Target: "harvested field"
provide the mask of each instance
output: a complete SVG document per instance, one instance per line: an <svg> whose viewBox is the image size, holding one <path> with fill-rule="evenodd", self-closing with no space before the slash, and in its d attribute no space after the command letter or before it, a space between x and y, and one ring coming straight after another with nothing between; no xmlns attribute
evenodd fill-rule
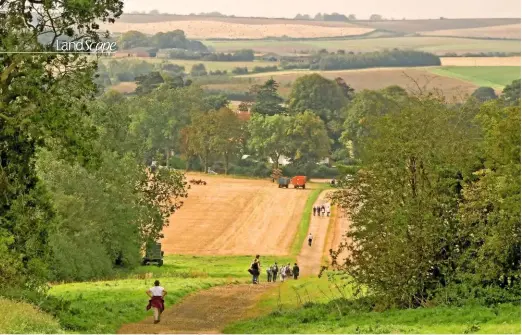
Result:
<svg viewBox="0 0 522 335"><path fill-rule="evenodd" d="M166 254L223 255L250 255L258 253L264 255L286 255L292 243L300 221L303 210L310 190L280 189L268 180L238 179L219 176L208 176L188 174L186 179L202 179L208 182L206 186L192 186L183 207L171 217L169 226L164 229L163 249Z"/></svg>
<svg viewBox="0 0 522 335"><path fill-rule="evenodd" d="M521 24L512 24L510 25L505 25L485 27L474 28L460 29L438 30L426 32L422 33L422 35L429 36L445 36L462 37L485 38L496 38L517 39L521 38Z"/></svg>
<svg viewBox="0 0 522 335"><path fill-rule="evenodd" d="M323 48L333 52L340 49L348 51L359 52L366 52L397 48L400 49L411 49L430 52L440 55L451 53L463 54L468 53L493 52L520 52L521 44L520 40L486 40L464 38L420 36L416 37L377 38L359 39L342 39L330 40L326 39L301 41L296 40L290 41L277 41L273 40L251 41L204 41L205 44L213 47L218 52L228 52L240 49L247 48L252 49L260 53L265 53L272 52L280 54L290 54L315 51Z"/></svg>
<svg viewBox="0 0 522 335"><path fill-rule="evenodd" d="M521 59L519 55L514 57L441 57L441 65L444 66L521 66Z"/></svg>
<svg viewBox="0 0 522 335"><path fill-rule="evenodd" d="M470 94L476 89L476 85L453 78L439 76L429 72L426 68L378 68L376 69L333 71L287 71L259 74L255 76L261 81L263 81L271 77L283 85L287 82L293 82L299 77L307 74L318 73L327 78L332 79L340 77L357 90L369 89L372 90L381 89L393 85L397 85L409 90L415 91L417 88L412 78L421 86L429 90L440 89L447 98L453 98L462 99L466 94Z"/></svg>
<svg viewBox="0 0 522 335"><path fill-rule="evenodd" d="M127 23L119 21L113 24L102 27L103 29L107 29L113 33L120 32L124 32L133 30L148 34L171 31L178 29L183 30L188 38L195 39L221 38L232 39L260 39L268 37L277 37L286 36L294 38L311 38L345 36L354 36L368 33L374 30L373 28L352 25L334 26L322 26L306 24L301 24L293 22L258 24L225 22L221 21L201 20L184 21L170 21L147 23Z"/></svg>
<svg viewBox="0 0 522 335"><path fill-rule="evenodd" d="M134 92L137 86L138 85L134 82L120 82L120 83L111 87L111 89L112 89L120 93L129 93Z"/></svg>
<svg viewBox="0 0 522 335"><path fill-rule="evenodd" d="M433 20L402 20L370 21L357 21L358 24L367 26L372 28L388 30L397 32L408 33L426 32L440 30L458 29L475 28L495 26L515 24L520 24L520 18L486 18L482 19L455 19Z"/></svg>

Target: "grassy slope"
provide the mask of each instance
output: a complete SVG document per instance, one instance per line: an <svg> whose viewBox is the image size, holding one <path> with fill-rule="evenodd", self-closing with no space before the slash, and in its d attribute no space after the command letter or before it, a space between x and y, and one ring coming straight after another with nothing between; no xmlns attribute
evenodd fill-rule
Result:
<svg viewBox="0 0 522 335"><path fill-rule="evenodd" d="M521 78L520 70L520 66L501 66L483 67L449 66L448 67L432 68L428 69L435 74L460 79L474 84L480 86L488 86L497 89L501 89L512 82L514 80Z"/></svg>
<svg viewBox="0 0 522 335"><path fill-rule="evenodd" d="M329 184L323 183L319 183L312 187L314 187L307 200L304 211L303 211L299 227L291 247L290 252L291 256L296 256L300 251L304 241L307 235L310 223L312 207L322 191L330 187ZM307 185L315 185L312 183L307 183Z"/></svg>
<svg viewBox="0 0 522 335"><path fill-rule="evenodd" d="M408 333L435 333L439 334L458 333L520 333L520 306L504 304L491 308L480 306L424 308L403 310L391 310L384 312L370 312L355 310L346 310L340 307L340 313L335 305L315 304L310 307L274 313L268 316L249 321L234 324L225 329L224 333L269 333L273 334L290 333L308 333L312 334L325 333Z"/></svg>
<svg viewBox="0 0 522 335"><path fill-rule="evenodd" d="M75 331L83 333L114 333L122 324L141 320L146 316L145 309L147 301L145 291L152 286L155 279L159 279L168 292L165 303L169 306L179 301L185 296L195 291L231 282L246 282L250 279L247 271L253 256L218 256L214 257L210 256L201 257L197 256L167 256L163 267L150 266L140 267L131 272L121 273L120 276L127 279L105 281L63 284L54 286L51 290L51 294L71 301L71 308L69 312L59 315L60 321L69 331ZM261 257L263 265L274 261L283 262L290 262L291 258L283 257Z"/></svg>
<svg viewBox="0 0 522 335"><path fill-rule="evenodd" d="M336 299L353 296L353 287L349 285L343 286L339 277L331 281L326 278L309 277L301 280L284 282L279 288L275 288L264 294L257 306L266 316L231 324L225 329L223 333L269 333L273 334L294 333L308 333L312 334L327 333L440 333L520 333L520 306L505 304L490 308L482 306L438 307L375 312L363 309L358 305L353 306Z"/></svg>
<svg viewBox="0 0 522 335"><path fill-rule="evenodd" d="M57 321L51 316L39 310L35 307L27 303L21 302L17 302L0 298L0 333L13 334L38 333L64 333Z"/></svg>

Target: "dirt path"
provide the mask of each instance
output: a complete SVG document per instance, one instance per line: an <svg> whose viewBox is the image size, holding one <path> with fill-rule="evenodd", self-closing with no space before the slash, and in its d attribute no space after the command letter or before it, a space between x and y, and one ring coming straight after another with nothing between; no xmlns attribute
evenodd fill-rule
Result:
<svg viewBox="0 0 522 335"><path fill-rule="evenodd" d="M162 316L162 321L158 324L153 324L153 320L152 316L138 323L124 325L118 332L120 334L160 334L183 333L220 333L223 328L231 322L255 316L255 312L253 308L260 297L265 291L273 287L274 284L263 283L258 285L233 285L221 286L198 292L187 297L180 302L166 309Z"/></svg>
<svg viewBox="0 0 522 335"><path fill-rule="evenodd" d="M327 238L328 228L330 218L326 216L313 216L313 213L312 216L307 237L304 242L300 253L297 258L297 261L300 268L300 272L302 276L313 275L319 274L322 262L324 246ZM314 206L325 204L330 200L326 198L330 191L323 191L315 203ZM311 248L308 244L308 233L312 233L313 241Z"/></svg>
<svg viewBox="0 0 522 335"><path fill-rule="evenodd" d="M327 248L330 249L337 250L341 242L349 242L346 236L351 223L350 219L345 212L338 208L337 206L336 211L336 215L334 221L332 244ZM345 250L338 255L337 264L343 264L348 255L348 252ZM328 258L331 259L331 257Z"/></svg>

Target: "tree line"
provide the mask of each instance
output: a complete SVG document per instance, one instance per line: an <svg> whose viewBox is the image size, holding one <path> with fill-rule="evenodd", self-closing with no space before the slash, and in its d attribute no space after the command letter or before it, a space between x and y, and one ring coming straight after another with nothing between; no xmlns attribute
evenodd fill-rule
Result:
<svg viewBox="0 0 522 335"><path fill-rule="evenodd" d="M347 112L341 139L353 151L358 163L357 170L352 172L352 178L344 180L332 199L351 216L351 228L347 236L351 242L342 244L339 250L332 250L335 266L349 275L354 284L365 288L374 304L379 304L380 308L424 306L428 304L460 305L470 303L492 305L502 302L520 302L520 80L504 88L503 94L497 99L486 101L472 97L465 102L456 104L433 92L418 92L410 95L400 89L387 89L380 91L364 91L357 94ZM346 248L351 256L342 260L336 256Z"/></svg>

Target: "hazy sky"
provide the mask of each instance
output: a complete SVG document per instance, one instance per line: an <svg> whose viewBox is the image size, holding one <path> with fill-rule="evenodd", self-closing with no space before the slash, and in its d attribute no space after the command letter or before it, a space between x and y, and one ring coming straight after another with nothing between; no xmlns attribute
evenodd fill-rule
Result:
<svg viewBox="0 0 522 335"><path fill-rule="evenodd" d="M491 1L483 0L364 0L360 1L338 0L209 0L124 0L126 12L137 11L149 11L153 9L168 13L184 14L217 11L228 15L247 16L282 17L294 17L297 13L314 15L318 12L327 13L336 12L344 14L354 14L361 19L366 19L372 14L380 14L388 18L402 19L404 17L411 19L447 17L454 18L520 17L521 11L521 0L495 0Z"/></svg>

